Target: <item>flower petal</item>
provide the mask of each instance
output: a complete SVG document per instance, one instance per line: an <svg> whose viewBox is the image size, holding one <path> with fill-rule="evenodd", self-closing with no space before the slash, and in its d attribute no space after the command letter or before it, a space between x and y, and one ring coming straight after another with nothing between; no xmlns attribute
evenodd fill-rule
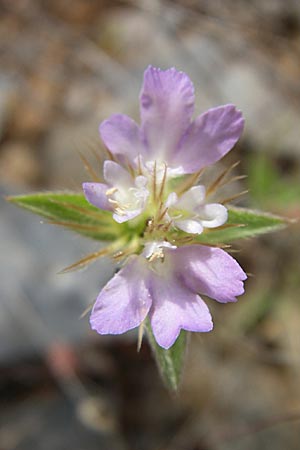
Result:
<svg viewBox="0 0 300 450"><path fill-rule="evenodd" d="M119 187L127 189L133 186L133 181L129 173L124 168L114 161L107 160L104 162L103 171L104 177L108 184L113 187Z"/></svg>
<svg viewBox="0 0 300 450"><path fill-rule="evenodd" d="M141 214L144 208L141 207L141 208L134 210L125 210L121 213L123 214L114 213L113 215L113 218L116 222L121 223L123 223L136 217Z"/></svg>
<svg viewBox="0 0 300 450"><path fill-rule="evenodd" d="M184 220L179 220L175 221L175 226L181 230L187 233L196 234L201 234L203 231L203 227L200 221L195 220L191 219L186 219Z"/></svg>
<svg viewBox="0 0 300 450"><path fill-rule="evenodd" d="M212 204L208 204L198 207L196 210L202 225L207 228L213 228L221 226L227 222L228 216L228 212L226 207L221 204L214 203Z"/></svg>
<svg viewBox="0 0 300 450"><path fill-rule="evenodd" d="M158 344L163 348L168 349L173 345L179 334L181 329L189 331L206 332L211 331L213 325L210 313L207 306L199 296L192 292L174 277L168 280L164 277L157 274L152 276L151 283L151 292L153 303L149 315L153 333Z"/></svg>
<svg viewBox="0 0 300 450"><path fill-rule="evenodd" d="M188 288L195 292L208 296L222 303L237 301L236 297L244 293L244 281L247 277L235 259L219 248L197 245L190 246L182 247L178 248L174 254L174 259L176 262L174 266L178 276ZM166 253L171 250L166 249Z"/></svg>
<svg viewBox="0 0 300 450"><path fill-rule="evenodd" d="M99 130L102 140L110 151L121 163L125 163L126 160L132 164L139 153L143 153L143 145L141 141L139 127L134 120L127 116L122 114L114 114L108 119L104 121L100 124Z"/></svg>
<svg viewBox="0 0 300 450"><path fill-rule="evenodd" d="M203 204L205 200L206 191L205 186L201 185L196 185L198 186L194 186L184 193L183 194L179 199L176 206L177 207L192 211L199 205Z"/></svg>
<svg viewBox="0 0 300 450"><path fill-rule="evenodd" d="M150 294L145 284L145 273L146 269L141 257L132 257L127 263L106 285L100 293L92 310L90 321L92 329L96 330L100 334L121 334L140 325L147 315L151 305L151 299Z"/></svg>
<svg viewBox="0 0 300 450"><path fill-rule="evenodd" d="M109 188L109 186L105 184L99 183L89 182L83 183L83 188L84 194L89 203L101 209L106 210L112 210L111 204L108 201L108 197L107 199L106 193Z"/></svg>
<svg viewBox="0 0 300 450"><path fill-rule="evenodd" d="M144 81L140 97L140 102L142 126L142 131L149 151L148 158L154 160L170 163L173 154L176 149L181 137L188 127L190 123L194 108L194 90L192 82L187 75L172 68L165 71L150 66L145 72L144 77Z"/></svg>
<svg viewBox="0 0 300 450"><path fill-rule="evenodd" d="M193 173L219 160L228 152L232 149L242 134L244 124L244 120L240 111L236 109L234 105L226 105L210 109L198 117L190 126L183 137L177 155L173 158L177 165L182 166L187 173Z"/></svg>

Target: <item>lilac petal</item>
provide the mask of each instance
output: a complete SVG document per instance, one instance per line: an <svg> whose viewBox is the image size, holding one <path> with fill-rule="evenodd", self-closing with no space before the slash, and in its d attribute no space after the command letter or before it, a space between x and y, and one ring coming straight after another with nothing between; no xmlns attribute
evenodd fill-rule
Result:
<svg viewBox="0 0 300 450"><path fill-rule="evenodd" d="M140 130L136 122L126 115L118 114L114 114L108 119L101 123L99 129L102 140L114 156L122 163L126 162L126 160L132 164L139 153L143 153L143 145L140 136Z"/></svg>
<svg viewBox="0 0 300 450"><path fill-rule="evenodd" d="M109 188L109 186L105 184L99 183L89 182L83 183L83 188L84 194L89 203L101 209L106 210L112 210L111 204L108 201L108 197L107 199L106 193Z"/></svg>
<svg viewBox="0 0 300 450"><path fill-rule="evenodd" d="M172 68L165 71L150 66L145 72L144 77L144 81L140 97L140 102L142 126L142 131L149 150L149 160L169 161L177 146L181 137L188 127L190 123L194 108L194 90L192 82L187 75Z"/></svg>
<svg viewBox="0 0 300 450"><path fill-rule="evenodd" d="M114 161L107 160L104 162L103 171L104 177L108 184L113 187L119 186L125 189L133 186L133 181L128 171L127 172L124 168Z"/></svg>
<svg viewBox="0 0 300 450"><path fill-rule="evenodd" d="M174 277L168 280L164 277L152 275L151 284L151 292L153 303L149 315L153 333L158 344L163 348L168 349L173 345L179 334L181 329L189 331L206 332L211 331L213 325L210 313L207 306L201 298L190 290Z"/></svg>
<svg viewBox="0 0 300 450"><path fill-rule="evenodd" d="M148 290L145 284L145 266L138 257L132 257L127 263L106 285L102 290L99 295L92 311L90 321L92 329L96 330L100 334L121 334L140 325L147 315L151 305L151 298Z"/></svg>
<svg viewBox="0 0 300 450"><path fill-rule="evenodd" d="M114 220L119 223L123 223L132 219L140 215L144 208L138 208L140 209L132 210L123 210L125 211L121 214L115 213L113 215Z"/></svg>
<svg viewBox="0 0 300 450"><path fill-rule="evenodd" d="M187 173L193 173L219 160L228 152L232 149L242 134L244 124L244 120L240 111L236 109L234 105L226 105L215 108L209 110L205 113L201 115L192 123L182 139L178 152L174 159L177 165L182 166Z"/></svg>
<svg viewBox="0 0 300 450"><path fill-rule="evenodd" d="M235 259L221 249L198 245L190 245L192 246L181 247L176 250L176 255L174 252L175 269L185 285L193 291L210 297L222 303L237 301L236 297L244 293L244 285L243 280L248 278ZM167 249L165 253L171 251Z"/></svg>

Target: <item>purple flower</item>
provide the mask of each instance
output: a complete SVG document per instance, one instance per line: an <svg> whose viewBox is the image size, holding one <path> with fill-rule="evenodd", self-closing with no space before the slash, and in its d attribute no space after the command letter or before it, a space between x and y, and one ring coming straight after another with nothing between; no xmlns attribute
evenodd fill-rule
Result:
<svg viewBox="0 0 300 450"><path fill-rule="evenodd" d="M129 162L133 167L137 167L140 158L144 166L151 169L155 163L157 168L163 170L166 163L169 175L176 175L196 172L220 159L231 150L240 137L243 130L244 120L241 113L232 105L219 106L211 109L192 120L194 109L194 86L187 75L172 68L165 71L149 66L144 75L144 81L140 96L141 125L140 126L128 116L120 114L113 115L107 120L100 124L100 134L102 139L112 154L121 164Z"/></svg>
<svg viewBox="0 0 300 450"><path fill-rule="evenodd" d="M194 195L199 193L200 186L184 193L181 198L171 191L169 181L171 177L197 172L202 168L215 162L224 156L234 145L242 133L244 121L241 113L232 104L211 109L192 121L194 106L194 88L187 75L172 68L164 71L150 66L145 72L144 81L140 98L141 118L141 127L127 116L119 114L114 115L100 124L100 135L116 161L105 161L104 166L104 176L106 183L84 183L83 187L86 198L92 204L102 209L112 211L114 219L120 223L133 219L143 213L151 217L160 217L157 205L164 204L168 207L172 206L173 214L165 214L164 218L169 220L176 227L190 233L199 234L206 228L212 228L224 224L227 219L227 212L225 207L219 204L206 202L204 186L199 198ZM177 219L173 220L174 214Z"/></svg>
<svg viewBox="0 0 300 450"><path fill-rule="evenodd" d="M244 121L240 112L232 104L211 109L193 120L194 102L194 88L187 75L174 69L163 71L150 66L145 72L142 90L140 97L141 125L137 125L131 118L121 114L114 115L100 125L101 137L111 153L113 160L104 162L104 183L83 183L85 198L99 209L111 211L116 223L130 222L129 226L120 228L120 233L124 233L124 245L116 255L126 261L122 269L109 281L99 294L91 315L91 327L101 334L119 334L140 326L148 316L157 344L166 349L173 345L181 330L207 332L213 328L210 312L200 295L206 295L220 302L232 302L244 292L243 282L247 277L236 261L221 249L197 244L197 236L210 228L218 228L227 222L228 215L226 207L222 204L211 202L204 185L194 185L199 170L221 159L235 144L242 133ZM186 175L173 183L171 178Z"/></svg>
<svg viewBox="0 0 300 450"><path fill-rule="evenodd" d="M93 182L83 183L84 194L89 202L100 209L113 211L113 218L119 223L125 222L138 216L145 208L149 192L147 188L148 181L146 177L141 175L133 177L121 166L115 162L111 161L105 161L103 171L104 177L107 184Z"/></svg>
<svg viewBox="0 0 300 450"><path fill-rule="evenodd" d="M98 296L91 315L91 327L101 334L120 334L139 326L148 315L156 341L161 347L168 349L173 345L181 330L201 332L212 331L213 325L209 310L199 294L208 296L222 303L237 301L236 297L244 293L243 282L247 277L236 261L221 249L198 245L193 245L177 248L167 242L150 242L146 245L143 254L131 256L124 267L107 283Z"/></svg>

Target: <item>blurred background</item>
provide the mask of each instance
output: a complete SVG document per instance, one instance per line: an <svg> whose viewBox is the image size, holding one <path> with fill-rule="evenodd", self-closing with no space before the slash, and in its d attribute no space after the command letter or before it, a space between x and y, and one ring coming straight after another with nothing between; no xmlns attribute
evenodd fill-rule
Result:
<svg viewBox="0 0 300 450"><path fill-rule="evenodd" d="M300 435L300 270L300 236L298 223L279 233L237 243L235 256L251 276L247 282L245 295L234 305L217 305L208 300L214 316L215 331L192 337L180 394L175 397L168 394L161 382L146 342L137 354L135 332L119 337L100 337L89 330L88 317L80 317L115 270L109 261L98 261L86 271L59 275L58 271L97 248L97 244L50 225L42 224L40 219L6 203L3 196L41 190L80 189L81 182L88 179L78 152L82 153L100 170L95 154L102 147L97 132L100 121L117 111L139 119L138 98L144 69L150 64L164 69L173 66L188 73L196 86L197 114L212 106L234 102L245 114L246 128L242 139L223 164L242 160L235 174L246 174L249 179L234 187L237 192L249 188L250 193L236 204L268 210L294 219L300 216L300 5L297 0L22 0L0 0L0 152L0 243L0 450L95 450L232 450L299 449Z"/></svg>

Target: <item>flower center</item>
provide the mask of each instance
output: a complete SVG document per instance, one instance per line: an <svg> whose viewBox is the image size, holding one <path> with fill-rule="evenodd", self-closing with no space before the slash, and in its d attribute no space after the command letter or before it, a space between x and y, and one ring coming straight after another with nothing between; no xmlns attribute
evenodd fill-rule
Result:
<svg viewBox="0 0 300 450"><path fill-rule="evenodd" d="M149 193L148 189L146 187L147 183L147 179L143 176L137 176L134 182L134 186L129 187L125 186L117 185L111 188L106 191L106 195L108 198L109 203L113 206L115 213L121 216L125 216L128 211L134 211L143 209L146 203Z"/></svg>
<svg viewBox="0 0 300 450"><path fill-rule="evenodd" d="M173 245L166 241L150 241L152 242L147 242L144 246L144 250L142 254L146 259L150 262L157 260L159 260L163 262L165 257L164 252L164 248L176 248L176 245Z"/></svg>

